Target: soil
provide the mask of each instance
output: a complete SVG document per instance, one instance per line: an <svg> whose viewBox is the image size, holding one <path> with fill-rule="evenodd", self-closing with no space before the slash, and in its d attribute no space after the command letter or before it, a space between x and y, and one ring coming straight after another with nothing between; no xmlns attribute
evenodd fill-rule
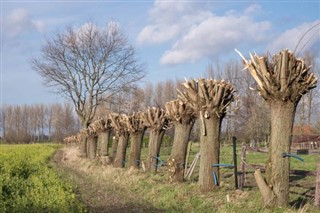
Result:
<svg viewBox="0 0 320 213"><path fill-rule="evenodd" d="M123 191L120 186L118 187L113 184L111 180L104 180L95 175L98 171L97 169L82 170L81 165L89 165L93 163L88 160L80 158L79 150L75 148L64 148L58 150L53 157L52 161L55 167L64 179L67 179L74 186L78 199L80 199L85 206L88 212L92 213L97 212L101 213L108 212L112 213L127 212L165 212L163 210L156 208L146 201L142 201L136 194L127 190ZM97 165L102 169L105 168L101 165Z"/></svg>

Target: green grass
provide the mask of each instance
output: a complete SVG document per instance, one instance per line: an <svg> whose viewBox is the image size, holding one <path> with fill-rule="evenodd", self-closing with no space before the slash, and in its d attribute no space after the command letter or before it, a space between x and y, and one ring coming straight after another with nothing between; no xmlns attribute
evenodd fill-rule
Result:
<svg viewBox="0 0 320 213"><path fill-rule="evenodd" d="M166 212L302 212L318 212L313 207L313 198L315 183L315 176L308 176L290 175L290 207L286 208L264 209L261 197L253 176L254 168L247 168L246 184L243 192L234 191L234 182L233 169L221 168L221 186L219 190L205 194L199 193L197 183L198 179L199 161L191 179L181 184L169 184L166 172L166 167L160 167L158 175L151 175L138 182L134 192L142 196L146 199L151 201L157 208L164 208ZM318 155L299 155L304 159L304 163L291 157L291 169L302 170L315 171L318 159ZM246 161L250 164L258 164L265 165L268 156L267 153L255 152L247 152ZM221 148L220 163L229 164L233 164L232 149L232 145L226 145ZM159 155L162 160L166 161L170 154L171 147L162 147ZM194 143L192 146L189 161L190 165L195 156L199 151L199 143ZM241 145L237 149L237 157L238 165L240 165L241 149ZM143 148L142 153L142 160L146 160L147 148ZM227 202L227 195L231 198L231 202Z"/></svg>
<svg viewBox="0 0 320 213"><path fill-rule="evenodd" d="M50 144L36 144L34 145L0 145L0 212L82 212L82 205L77 201L71 185L66 182L62 181L49 164L54 151L61 146Z"/></svg>

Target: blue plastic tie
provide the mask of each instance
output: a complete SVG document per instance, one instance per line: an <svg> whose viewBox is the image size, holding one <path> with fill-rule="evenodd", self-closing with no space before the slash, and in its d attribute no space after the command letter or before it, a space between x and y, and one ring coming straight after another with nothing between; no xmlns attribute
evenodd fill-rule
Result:
<svg viewBox="0 0 320 213"><path fill-rule="evenodd" d="M160 163L158 164L153 164L154 166L159 167L160 167L166 163L158 157L152 157L154 158L158 160L159 160Z"/></svg>
<svg viewBox="0 0 320 213"><path fill-rule="evenodd" d="M212 164L212 167L234 167L234 165L232 164Z"/></svg>
<svg viewBox="0 0 320 213"><path fill-rule="evenodd" d="M217 187L219 183L218 184L218 179L214 171L212 172L214 183Z"/></svg>
<svg viewBox="0 0 320 213"><path fill-rule="evenodd" d="M304 159L296 155L289 153L283 153L280 155L284 158L287 157L291 157L296 158L296 159L301 161L304 162Z"/></svg>

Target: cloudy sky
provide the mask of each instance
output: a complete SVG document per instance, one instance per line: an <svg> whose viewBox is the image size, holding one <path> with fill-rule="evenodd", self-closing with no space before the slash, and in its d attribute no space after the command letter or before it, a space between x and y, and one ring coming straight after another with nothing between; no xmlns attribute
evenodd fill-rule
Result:
<svg viewBox="0 0 320 213"><path fill-rule="evenodd" d="M48 1L44 0L22 1L1 0L1 104L25 104L63 102L63 98L50 92L48 88L43 86L41 79L35 71L31 69L29 62L31 58L39 55L39 51L46 38L50 38L55 33L64 29L68 26L80 27L90 20L102 27L109 21L116 21L129 38L131 43L137 50L139 59L146 64L148 73L144 81L158 82L168 79L198 77L202 75L210 63L221 63L231 60L240 60L234 49L238 48L246 57L248 52L269 53L273 54L284 48L294 49L304 33L311 29L297 48L312 51L319 57L320 35L320 1L225 1L164 1L159 0L153 1L76 1L70 0Z"/></svg>

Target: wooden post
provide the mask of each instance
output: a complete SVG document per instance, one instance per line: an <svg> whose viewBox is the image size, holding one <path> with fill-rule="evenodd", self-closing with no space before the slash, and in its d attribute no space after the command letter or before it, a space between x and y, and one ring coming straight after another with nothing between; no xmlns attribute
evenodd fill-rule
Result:
<svg viewBox="0 0 320 213"><path fill-rule="evenodd" d="M235 185L235 189L238 189L238 179L237 164L237 160L236 145L236 141L237 141L236 137L234 137L232 138L233 142L233 154L234 170Z"/></svg>
<svg viewBox="0 0 320 213"><path fill-rule="evenodd" d="M245 183L246 173L245 169L246 155L246 150L247 146L244 144L242 145L241 158L241 167L240 165L241 169L240 184L240 188L242 191Z"/></svg>
<svg viewBox="0 0 320 213"><path fill-rule="evenodd" d="M185 170L184 174L186 174L188 169L188 165L190 153L192 144L192 141L189 141L187 148L187 153L185 161Z"/></svg>
<svg viewBox="0 0 320 213"><path fill-rule="evenodd" d="M315 206L318 208L320 208L320 158L319 156L318 163L317 172L316 183L315 198Z"/></svg>

